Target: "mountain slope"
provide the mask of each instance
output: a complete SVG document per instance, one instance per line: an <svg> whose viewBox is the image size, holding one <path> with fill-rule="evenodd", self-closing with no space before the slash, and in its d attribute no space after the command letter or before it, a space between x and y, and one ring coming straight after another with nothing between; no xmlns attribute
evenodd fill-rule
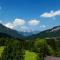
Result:
<svg viewBox="0 0 60 60"><path fill-rule="evenodd" d="M2 33L8 35L15 38L24 39L29 39L27 40L31 39L30 40L37 38L47 38L56 37L60 37L60 26L56 26L51 29L46 30L36 34L31 33L27 33L27 35L32 35L30 36L25 37L27 36L24 37L23 35L24 33L19 32L15 30L13 30L4 26L5 25L0 24L0 36L1 34ZM26 33L25 34L26 36Z"/></svg>
<svg viewBox="0 0 60 60"><path fill-rule="evenodd" d="M41 32L37 34L37 37L44 38L50 37L48 38L53 37L59 37L60 35L60 26L56 26L51 29L46 30Z"/></svg>
<svg viewBox="0 0 60 60"><path fill-rule="evenodd" d="M22 34L21 36L16 30L13 30L4 26L5 25L0 24L0 33L2 33L10 36L16 38L22 38Z"/></svg>

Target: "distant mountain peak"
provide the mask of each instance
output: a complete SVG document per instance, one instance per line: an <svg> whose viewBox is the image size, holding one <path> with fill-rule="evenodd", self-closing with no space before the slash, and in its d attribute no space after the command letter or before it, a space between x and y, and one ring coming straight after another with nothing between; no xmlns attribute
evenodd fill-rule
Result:
<svg viewBox="0 0 60 60"><path fill-rule="evenodd" d="M60 26L56 26L52 28L51 31L51 32L60 30Z"/></svg>

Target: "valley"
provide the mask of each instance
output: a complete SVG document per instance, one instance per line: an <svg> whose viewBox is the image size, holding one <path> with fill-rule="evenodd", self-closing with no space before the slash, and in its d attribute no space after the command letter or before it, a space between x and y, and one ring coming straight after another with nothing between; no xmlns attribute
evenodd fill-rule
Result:
<svg viewBox="0 0 60 60"><path fill-rule="evenodd" d="M51 56L60 57L60 26L57 26L51 29L46 30L36 34L32 34L32 35L26 37L20 34L16 31L3 26L4 25L0 25L0 60L45 60L43 59L47 56ZM13 36L12 34L13 32ZM6 30L3 30L4 29Z"/></svg>

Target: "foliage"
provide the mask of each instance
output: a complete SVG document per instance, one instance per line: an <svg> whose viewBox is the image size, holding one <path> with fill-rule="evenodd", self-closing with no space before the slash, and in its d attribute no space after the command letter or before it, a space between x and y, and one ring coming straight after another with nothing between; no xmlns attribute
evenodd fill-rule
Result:
<svg viewBox="0 0 60 60"><path fill-rule="evenodd" d="M1 55L0 60L23 60L24 58L23 54L24 56L24 50L22 46L22 42L16 39L7 37L3 37L1 38L0 39L0 46L3 46L4 44L5 47L2 54ZM2 41L2 42L1 43L1 41Z"/></svg>
<svg viewBox="0 0 60 60"><path fill-rule="evenodd" d="M0 36L0 46L4 46L4 50L3 48L1 48L3 51L1 55L0 60L25 60L23 59L27 60L26 59L31 59L29 57L31 53L32 55L31 54L32 58L32 59L34 58L32 57L37 55L37 60L44 60L44 57L48 55L53 56L59 56L60 58L60 38L58 37L51 38L47 39L38 37L36 39L30 40L31 39L27 40L25 38L25 40L13 38L7 35L4 35ZM26 51L25 52L25 50L26 50ZM0 50L0 52L1 52L1 51ZM36 53L36 54L35 55L35 53ZM27 58L26 57L27 55Z"/></svg>

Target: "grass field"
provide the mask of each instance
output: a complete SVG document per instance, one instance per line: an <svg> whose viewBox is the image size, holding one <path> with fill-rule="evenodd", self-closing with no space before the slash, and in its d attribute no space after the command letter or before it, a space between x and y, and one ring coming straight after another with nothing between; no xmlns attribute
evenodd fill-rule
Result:
<svg viewBox="0 0 60 60"><path fill-rule="evenodd" d="M1 56L1 55L5 47L6 46L0 46L0 58Z"/></svg>
<svg viewBox="0 0 60 60"><path fill-rule="evenodd" d="M25 60L37 60L37 54L33 52L31 52L27 50L26 49L25 56Z"/></svg>

